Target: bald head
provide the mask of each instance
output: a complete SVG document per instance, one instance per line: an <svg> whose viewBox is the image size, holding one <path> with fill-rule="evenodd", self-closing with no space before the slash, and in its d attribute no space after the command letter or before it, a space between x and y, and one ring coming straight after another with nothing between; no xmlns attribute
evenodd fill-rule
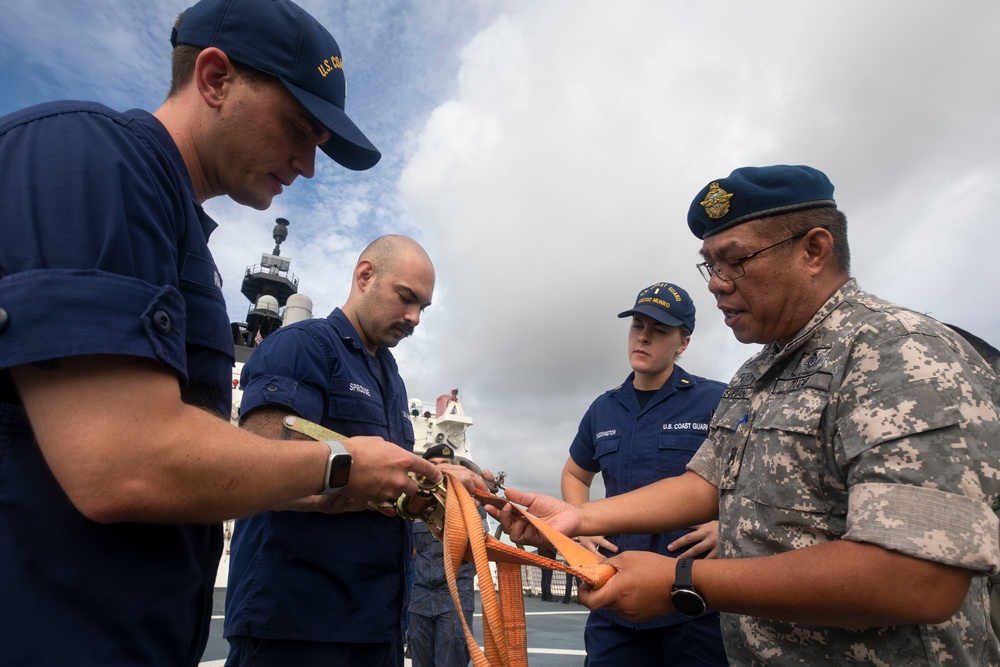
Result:
<svg viewBox="0 0 1000 667"><path fill-rule="evenodd" d="M379 347L393 347L412 332L419 323L422 311L430 305L435 281L434 267L425 250L413 239L400 235L388 235L376 239L362 251L355 269L350 293L343 310L360 335L369 353L374 354Z"/></svg>
<svg viewBox="0 0 1000 667"><path fill-rule="evenodd" d="M393 269L402 256L411 253L416 257L421 258L430 266L431 262L425 250L412 238L401 235L387 235L378 238L371 242L362 252L359 258L359 262L365 260L371 261L376 268Z"/></svg>

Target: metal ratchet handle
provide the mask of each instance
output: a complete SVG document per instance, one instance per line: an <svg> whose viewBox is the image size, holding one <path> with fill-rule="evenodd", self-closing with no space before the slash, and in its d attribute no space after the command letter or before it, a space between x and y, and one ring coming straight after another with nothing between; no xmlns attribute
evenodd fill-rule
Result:
<svg viewBox="0 0 1000 667"><path fill-rule="evenodd" d="M444 522L444 511L446 496L446 488L442 481L430 482L426 477L410 472L410 476L418 486L418 493L411 497L403 492L395 502L389 501L381 503L369 502L369 508L377 510L394 508L401 517L411 520L419 520L425 523L436 538L441 541ZM313 422L289 414L282 421L281 439L290 439L293 431L318 441L335 440L345 440L347 437ZM482 476L477 466L470 468ZM498 479L502 488L503 472ZM488 485L492 484L486 479Z"/></svg>
<svg viewBox="0 0 1000 667"><path fill-rule="evenodd" d="M505 489L504 482L507 474L503 471L497 474L494 480L487 479L483 474L482 468L471 460L465 457L456 455L453 459L454 464L459 465L468 469L479 476L494 495L502 489Z"/></svg>
<svg viewBox="0 0 1000 667"><path fill-rule="evenodd" d="M318 441L334 440L339 441L348 439L347 437L313 422L292 415L288 415L282 419L282 426L281 439L290 439L292 432L296 432Z"/></svg>

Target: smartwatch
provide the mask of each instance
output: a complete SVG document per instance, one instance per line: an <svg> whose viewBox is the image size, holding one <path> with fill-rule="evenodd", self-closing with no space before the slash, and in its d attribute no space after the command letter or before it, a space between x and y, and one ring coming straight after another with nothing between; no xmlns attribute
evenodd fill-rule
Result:
<svg viewBox="0 0 1000 667"><path fill-rule="evenodd" d="M329 447L330 451L326 466L326 472L324 478L324 489L319 493L324 494L331 494L339 492L348 483L352 461L352 457L338 440L328 440L323 442Z"/></svg>
<svg viewBox="0 0 1000 667"><path fill-rule="evenodd" d="M678 558L676 564L675 581L670 596L671 603L675 610L687 616L696 617L703 615L706 610L706 604L704 599L694 586L692 582L692 558Z"/></svg>

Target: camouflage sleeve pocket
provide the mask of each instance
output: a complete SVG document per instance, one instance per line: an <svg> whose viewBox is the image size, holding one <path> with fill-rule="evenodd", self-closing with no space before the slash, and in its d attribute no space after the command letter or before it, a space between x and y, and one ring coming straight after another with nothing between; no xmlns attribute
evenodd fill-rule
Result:
<svg viewBox="0 0 1000 667"><path fill-rule="evenodd" d="M932 378L925 378L885 391L878 391L851 412L840 417L838 424L838 435L845 454L850 460L873 447L892 440L958 424L963 420L958 403L961 399L948 393Z"/></svg>

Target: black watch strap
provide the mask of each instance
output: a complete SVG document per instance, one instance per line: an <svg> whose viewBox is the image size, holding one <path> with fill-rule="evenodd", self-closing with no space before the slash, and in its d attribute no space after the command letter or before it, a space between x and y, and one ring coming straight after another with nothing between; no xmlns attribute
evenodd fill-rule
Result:
<svg viewBox="0 0 1000 667"><path fill-rule="evenodd" d="M680 558L676 560L675 579L670 595L671 603L678 612L691 617L698 617L706 612L706 604L704 599L693 584L692 575L692 559Z"/></svg>
<svg viewBox="0 0 1000 667"><path fill-rule="evenodd" d="M676 564L674 588L686 588L693 589L692 572L692 564L693 560L689 558L678 558Z"/></svg>

